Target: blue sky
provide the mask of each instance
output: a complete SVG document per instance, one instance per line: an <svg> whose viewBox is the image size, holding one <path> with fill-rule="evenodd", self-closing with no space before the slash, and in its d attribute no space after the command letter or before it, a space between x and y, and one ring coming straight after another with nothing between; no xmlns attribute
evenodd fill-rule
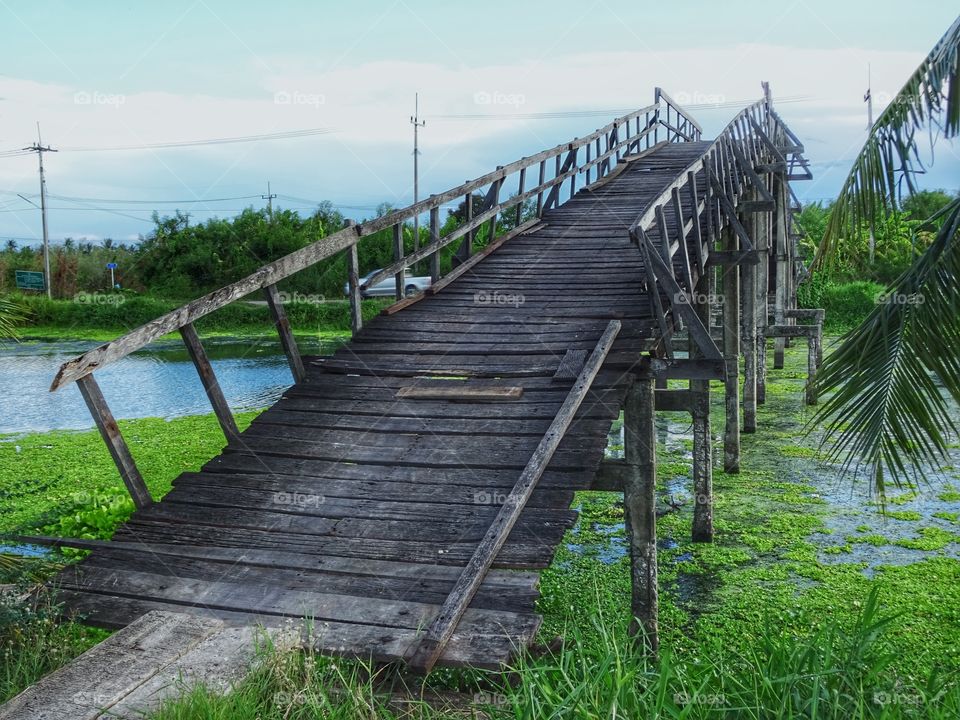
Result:
<svg viewBox="0 0 960 720"><path fill-rule="evenodd" d="M834 196L864 135L866 118L862 97L870 63L875 97L882 106L953 20L956 10L944 2L913 2L906 17L902 2L675 2L671 3L575 2L370 2L241 4L208 0L143 4L115 2L0 2L4 60L0 77L0 151L23 147L35 139L35 122L40 121L46 142L62 151L47 157L51 236L128 239L150 230L149 210L188 209L196 220L258 204L269 179L281 206L307 208L310 201L331 200L355 218L369 215L380 201L403 205L412 199L409 114L417 91L427 125L422 134L421 193L437 192L516 158L590 131L611 119L604 117L520 121L513 114L573 110L624 110L650 103L654 85L698 105L719 101L727 107L694 111L709 134L718 131L737 110L728 104L758 98L761 80L770 80L781 114L805 142L817 179L796 187L802 199ZM0 240L39 238L40 214L15 193L34 199L38 188L35 156L0 157ZM272 133L326 127L330 134L254 143L126 151L74 150ZM957 147L940 144L926 185L954 189L960 186ZM482 120L440 116L489 114Z"/></svg>

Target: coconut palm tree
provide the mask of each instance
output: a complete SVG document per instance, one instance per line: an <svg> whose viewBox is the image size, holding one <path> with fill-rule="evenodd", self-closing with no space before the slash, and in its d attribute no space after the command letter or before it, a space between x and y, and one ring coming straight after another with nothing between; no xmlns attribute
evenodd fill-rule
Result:
<svg viewBox="0 0 960 720"><path fill-rule="evenodd" d="M862 324L842 338L836 350L825 361L817 379L820 391L831 394L813 420L826 424L826 457L842 463L845 470L865 465L870 469L874 490L883 498L887 479L912 487L922 466L945 458L950 434L957 432L944 391L960 403L960 199L954 200L930 220L936 234L929 248L894 282ZM878 117L839 194L817 254L816 267L828 266L833 252L846 240L870 229L916 189L916 175L923 170L917 138L928 132L931 142L956 136L960 130L960 18L957 19Z"/></svg>

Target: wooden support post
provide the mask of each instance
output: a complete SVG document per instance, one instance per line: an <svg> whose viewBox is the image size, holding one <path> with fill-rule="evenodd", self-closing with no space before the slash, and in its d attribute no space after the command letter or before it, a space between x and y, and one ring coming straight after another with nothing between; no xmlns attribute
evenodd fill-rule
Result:
<svg viewBox="0 0 960 720"><path fill-rule="evenodd" d="M742 431L747 434L756 432L757 424L757 327L756 308L757 292L756 288L757 266L746 262L741 269L743 285L742 332L742 350L744 357L743 400L743 422ZM743 222L756 248L756 213L747 213L743 218ZM751 190L751 197L758 198L760 194L755 190Z"/></svg>
<svg viewBox="0 0 960 720"><path fill-rule="evenodd" d="M822 330L820 325L816 325L814 331L807 337L808 345L808 376L806 386L806 404L813 406L818 404L818 394L817 390L816 379L818 368L818 359L821 353L822 341Z"/></svg>
<svg viewBox="0 0 960 720"><path fill-rule="evenodd" d="M697 542L712 542L714 533L713 518L712 473L712 435L710 421L710 380L690 380L690 390L692 398L691 409L693 428L693 472L694 512L692 527L692 541ZM705 327L710 328L713 297L710 291L712 270L708 270L709 274L701 277L695 299L695 307L699 316ZM695 342L691 339L689 343L690 358L695 359L701 355Z"/></svg>
<svg viewBox="0 0 960 720"><path fill-rule="evenodd" d="M402 260L404 256L403 227L403 223L399 222L393 225L393 256L394 262L398 262ZM405 270L402 266L395 275L395 295L397 300L403 299L405 292Z"/></svg>
<svg viewBox="0 0 960 720"><path fill-rule="evenodd" d="M628 391L624 411L624 449L627 468L624 480L624 499L626 532L630 550L631 572L631 635L644 642L651 654L656 654L659 648L658 625L658 598L655 493L656 484L655 419L655 397L653 380L637 379Z"/></svg>
<svg viewBox="0 0 960 720"><path fill-rule="evenodd" d="M121 434L116 421L112 414L92 373L76 379L80 392L110 453L119 471L121 477L137 508L142 508L152 503L152 498Z"/></svg>
<svg viewBox="0 0 960 720"><path fill-rule="evenodd" d="M276 284L265 286L264 290L269 309L274 319L274 323L278 333L282 347L287 358L295 383L298 384L304 381L306 375L302 359L288 321Z"/></svg>
<svg viewBox="0 0 960 720"><path fill-rule="evenodd" d="M212 366L192 323L188 323L179 329L188 352L197 370L207 396L211 403L218 421L228 442L235 440L239 437L239 431L229 406L213 370Z"/></svg>
<svg viewBox="0 0 960 720"><path fill-rule="evenodd" d="M739 355L740 349L739 335L740 295L739 265L724 265L722 269L722 278L724 299L723 308L723 352L725 364L725 422L724 445L724 471L728 473L739 473L740 457ZM723 231L722 235L724 251L737 251L739 243L737 236L728 225Z"/></svg>
<svg viewBox="0 0 960 720"><path fill-rule="evenodd" d="M787 216L789 209L789 200L785 175L778 172L774 179L775 216L776 268L775 323L780 326L785 323L785 312L788 306L789 281L788 276L790 272L788 249L789 242ZM777 337L774 341L774 369L780 369L784 368L784 353L786 345L785 338Z"/></svg>
<svg viewBox="0 0 960 720"><path fill-rule="evenodd" d="M347 249L346 255L347 265L351 331L354 336L362 329L362 298L359 287L359 274L358 243L353 243ZM346 220L346 227L354 225L354 220Z"/></svg>
<svg viewBox="0 0 960 720"><path fill-rule="evenodd" d="M440 207L434 207L430 209L429 222L429 241L431 244L438 243L440 238ZM431 284L437 283L440 278L440 252L436 251L429 256L429 263L431 280Z"/></svg>

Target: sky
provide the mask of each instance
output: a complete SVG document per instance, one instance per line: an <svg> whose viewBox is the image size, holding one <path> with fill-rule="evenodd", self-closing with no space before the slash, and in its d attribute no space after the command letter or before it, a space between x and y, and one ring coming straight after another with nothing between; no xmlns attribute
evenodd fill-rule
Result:
<svg viewBox="0 0 960 720"><path fill-rule="evenodd" d="M626 111L652 103L656 85L687 105L712 138L741 107L761 97L761 80L771 83L775 107L804 143L815 177L794 187L803 202L833 198L866 135L865 93L869 77L878 113L955 19L956 8L946 1L914 0L905 12L903 2L811 0L644 3L614 0L442 2L424 0L244 3L213 0L169 0L159 3L0 0L0 240L29 244L41 238L37 154L3 154L36 143L38 122L44 144L58 151L45 154L50 238L129 241L152 230L151 212L188 211L194 221L233 215L245 206L263 207L268 181L277 206L307 211L326 199L353 218L371 217L377 204L407 205L413 196L411 116L416 92L420 99L420 194L436 193L526 155L588 133ZM940 141L922 186L960 189L960 146ZM168 147L158 145L291 133L296 137ZM525 120L519 114L580 112L580 116Z"/></svg>

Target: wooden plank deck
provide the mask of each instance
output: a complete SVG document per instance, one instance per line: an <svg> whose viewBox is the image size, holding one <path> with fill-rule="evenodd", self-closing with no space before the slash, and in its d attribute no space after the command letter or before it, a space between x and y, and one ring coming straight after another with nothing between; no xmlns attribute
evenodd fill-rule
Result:
<svg viewBox="0 0 960 720"><path fill-rule="evenodd" d="M507 242L447 286L396 313L377 317L330 358L304 357L305 376L199 471L182 474L166 498L138 510L107 545L98 545L86 560L63 571L56 580L68 609L104 626L121 627L152 610L207 614L228 624L277 624L306 617L315 624L314 645L322 652L394 661L405 657L435 616L570 391L577 372L561 367L569 350L587 356L613 317L623 327L591 390L439 661L446 665L498 666L532 641L541 621L536 609L538 570L548 566L564 533L577 519L570 506L574 491L591 485L626 392L626 373L659 330L644 292L641 253L628 237L629 226L672 181L707 149L708 142L667 144L547 213L539 224Z"/></svg>

